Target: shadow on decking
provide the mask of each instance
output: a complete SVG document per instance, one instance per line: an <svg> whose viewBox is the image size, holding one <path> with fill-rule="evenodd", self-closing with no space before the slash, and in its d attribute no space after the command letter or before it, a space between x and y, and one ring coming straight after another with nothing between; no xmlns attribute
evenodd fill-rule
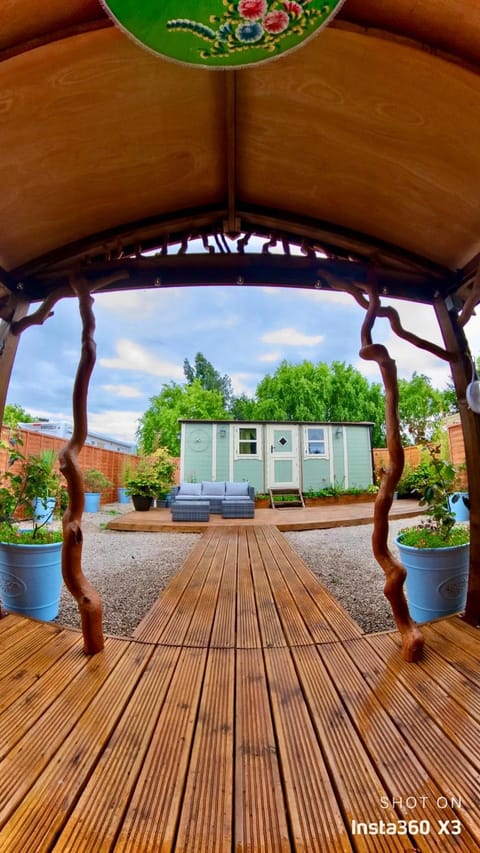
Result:
<svg viewBox="0 0 480 853"><path fill-rule="evenodd" d="M403 663L397 633L366 636L310 572L275 527L211 526L131 639L108 638L104 652L90 659L83 656L79 633L11 615L0 621L0 851L41 851L238 851L443 850L477 850L480 843L479 765L480 761L479 633L456 617L427 626L427 649L420 665Z"/></svg>

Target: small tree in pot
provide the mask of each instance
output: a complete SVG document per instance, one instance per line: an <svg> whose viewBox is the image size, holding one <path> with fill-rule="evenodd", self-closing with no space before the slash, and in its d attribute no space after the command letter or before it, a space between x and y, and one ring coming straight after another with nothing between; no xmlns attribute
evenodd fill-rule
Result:
<svg viewBox="0 0 480 853"><path fill-rule="evenodd" d="M455 467L449 462L439 458L437 448L429 448L431 456L431 468L429 477L417 490L420 495L420 505L426 508L427 521L415 526L401 530L396 540L402 562L407 572L406 587L411 615L419 623L463 610L466 597L468 578L470 532L468 526L456 523L455 515L449 505L449 498L456 475Z"/></svg>
<svg viewBox="0 0 480 853"><path fill-rule="evenodd" d="M168 451L164 448L159 448L153 455L141 458L135 470L129 471L125 477L125 486L132 499L136 510L148 510L152 505L154 497L164 501L173 481L175 466L171 460Z"/></svg>
<svg viewBox="0 0 480 853"><path fill-rule="evenodd" d="M90 512L95 512L99 509L101 494L103 490L112 486L111 481L100 471L91 467L83 472L85 495L85 511Z"/></svg>

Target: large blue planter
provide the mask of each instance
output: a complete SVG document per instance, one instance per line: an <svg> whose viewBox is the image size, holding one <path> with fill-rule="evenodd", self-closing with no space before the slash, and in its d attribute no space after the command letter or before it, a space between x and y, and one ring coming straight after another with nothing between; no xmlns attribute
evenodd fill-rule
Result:
<svg viewBox="0 0 480 853"><path fill-rule="evenodd" d="M90 512L94 513L99 511L100 503L101 493L85 492L85 512Z"/></svg>
<svg viewBox="0 0 480 853"><path fill-rule="evenodd" d="M44 621L50 621L58 615L62 582L61 559L62 542L39 545L22 545L6 543L0 543L0 597L5 610Z"/></svg>
<svg viewBox="0 0 480 853"><path fill-rule="evenodd" d="M405 587L411 616L414 621L421 623L456 613L464 609L466 601L469 570L469 543L445 548L422 549L404 545L399 542L397 537L395 541L399 551L401 561L407 572Z"/></svg>

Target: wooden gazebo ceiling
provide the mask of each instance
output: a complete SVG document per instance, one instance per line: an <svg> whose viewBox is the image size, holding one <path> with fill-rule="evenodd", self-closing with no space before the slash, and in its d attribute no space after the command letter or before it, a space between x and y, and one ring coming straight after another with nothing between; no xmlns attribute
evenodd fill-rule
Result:
<svg viewBox="0 0 480 853"><path fill-rule="evenodd" d="M94 276L120 267L129 271L129 279L114 287L211 282L329 283L328 275L346 275L347 259L355 259L357 281L375 271L380 283L392 293L420 300L469 284L475 273L480 246L480 3L473 0L347 0L333 23L305 46L285 58L253 68L228 72L189 68L149 54L114 27L97 0L2 0L0 16L0 277L3 285L36 300L65 280L72 264ZM167 244L194 234L266 233L305 243L305 257L264 255L260 259L223 252L200 257L167 255ZM163 245L163 256L143 260L141 252ZM323 247L329 260L320 260L317 250Z"/></svg>

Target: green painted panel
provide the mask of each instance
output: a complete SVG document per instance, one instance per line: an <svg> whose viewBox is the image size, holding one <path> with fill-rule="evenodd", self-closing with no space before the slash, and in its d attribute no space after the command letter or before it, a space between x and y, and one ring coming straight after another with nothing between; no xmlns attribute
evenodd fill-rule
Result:
<svg viewBox="0 0 480 853"><path fill-rule="evenodd" d="M184 461L183 474L185 480L198 482L212 479L212 458L213 436L213 424L186 424L185 429L185 434L184 447L182 448Z"/></svg>
<svg viewBox="0 0 480 853"><path fill-rule="evenodd" d="M339 435L335 435L337 431L334 426L332 430L332 439L331 441L333 457L334 481L333 485L343 488L346 486L345 473L346 475L344 452L344 427L338 430Z"/></svg>
<svg viewBox="0 0 480 853"><path fill-rule="evenodd" d="M370 432L368 427L346 427L348 460L348 476L349 486L353 488L365 488L373 482L372 471L372 462L370 442Z"/></svg>
<svg viewBox="0 0 480 853"><path fill-rule="evenodd" d="M229 466L231 433L228 425L226 426L220 426L216 427L217 434L216 457L216 481L229 480Z"/></svg>
<svg viewBox="0 0 480 853"><path fill-rule="evenodd" d="M254 486L256 492L264 493L265 489L263 470L263 461L256 459L241 458L234 461L233 472L233 479L238 482L247 481ZM229 479L228 475L225 479Z"/></svg>
<svg viewBox="0 0 480 853"><path fill-rule="evenodd" d="M328 459L305 459L303 462L303 487L305 491L312 490L317 490L331 486L330 477L330 464Z"/></svg>
<svg viewBox="0 0 480 853"><path fill-rule="evenodd" d="M293 481L293 464L292 460L274 460L274 475L275 483L288 483Z"/></svg>

